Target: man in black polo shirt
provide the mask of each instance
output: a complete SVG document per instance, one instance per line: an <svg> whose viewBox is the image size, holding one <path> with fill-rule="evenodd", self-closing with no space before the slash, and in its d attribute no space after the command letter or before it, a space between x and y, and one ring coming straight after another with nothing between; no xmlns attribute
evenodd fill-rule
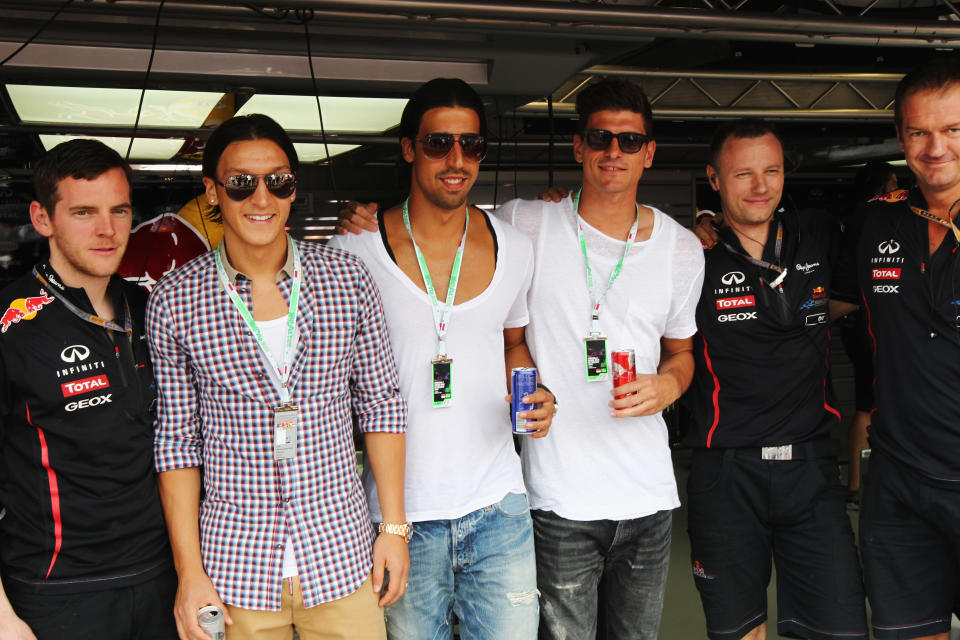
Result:
<svg viewBox="0 0 960 640"><path fill-rule="evenodd" d="M773 559L777 566L779 634L801 638L867 638L864 598L852 530L845 511L845 490L838 480L837 445L828 435L840 419L826 383L831 272L829 260L830 221L820 216L799 214L781 201L784 179L783 146L773 125L759 120L740 120L719 127L711 145L707 176L722 201L722 224L713 235L698 227L700 238L712 235L718 243L706 251L706 276L697 310L696 371L691 389L694 421L685 442L694 449L688 488L689 528L693 573L704 607L709 638L718 640L766 638L766 594Z"/></svg>
<svg viewBox="0 0 960 640"><path fill-rule="evenodd" d="M153 410L155 390L144 334L145 293L138 287L114 275L129 238L132 214L129 167L116 152L94 140L75 140L56 146L37 164L34 179L37 200L30 205L31 222L49 240L50 258L0 292L0 505L7 513L0 521L0 640L62 640L94 638L98 640L171 639L177 637L172 613L176 584L153 466Z"/></svg>
<svg viewBox="0 0 960 640"><path fill-rule="evenodd" d="M955 222L960 203L960 61L944 59L922 66L903 77L895 93L895 114L898 139L918 186L876 198L864 209L857 253L857 274L874 346L876 408L869 436L872 454L862 500L860 540L876 638L948 640L951 615L960 596L960 393L960 235Z"/></svg>

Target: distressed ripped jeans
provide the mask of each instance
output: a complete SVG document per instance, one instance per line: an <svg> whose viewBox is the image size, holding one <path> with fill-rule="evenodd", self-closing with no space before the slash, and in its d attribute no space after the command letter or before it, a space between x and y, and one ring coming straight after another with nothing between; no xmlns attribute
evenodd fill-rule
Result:
<svg viewBox="0 0 960 640"><path fill-rule="evenodd" d="M510 493L498 503L477 510L457 519L416 522L409 550L411 564L406 593L400 600L384 610L389 640L448 640L452 638L454 617L459 620L460 640L535 640L537 632L539 609L531 516L526 495Z"/></svg>
<svg viewBox="0 0 960 640"><path fill-rule="evenodd" d="M668 570L672 523L672 511L662 511L640 518L625 520L574 521L563 518L550 511L533 510L538 578L542 607L539 640L657 640Z"/></svg>

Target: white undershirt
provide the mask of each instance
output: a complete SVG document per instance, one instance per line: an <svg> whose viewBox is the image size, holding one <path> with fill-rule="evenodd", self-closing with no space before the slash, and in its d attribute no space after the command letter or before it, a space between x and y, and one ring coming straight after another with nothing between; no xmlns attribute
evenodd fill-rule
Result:
<svg viewBox="0 0 960 640"><path fill-rule="evenodd" d="M283 362L286 336L287 316L285 315L269 321L257 321L256 323L263 337L265 343L270 350L275 361L279 364ZM288 578L297 576L298 572L292 539L288 531L285 536L282 564L282 578ZM261 352L261 358L273 374L271 378L277 383L277 377Z"/></svg>

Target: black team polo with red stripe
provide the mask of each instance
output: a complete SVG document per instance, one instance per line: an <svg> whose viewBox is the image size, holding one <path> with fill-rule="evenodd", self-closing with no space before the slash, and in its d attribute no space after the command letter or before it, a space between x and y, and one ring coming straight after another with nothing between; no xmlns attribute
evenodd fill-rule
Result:
<svg viewBox="0 0 960 640"><path fill-rule="evenodd" d="M775 264L775 238L780 222L784 231L780 265L789 271L782 283L782 292L768 285L778 274L751 264L744 256L746 252L731 229L720 228L721 243L705 251L706 273L696 316L698 331L694 339L696 372L689 392L694 416L683 443L694 448L754 447L805 442L828 435L841 419L826 381L828 369L829 315L828 309L831 281L830 248L833 235L830 219L818 213L799 214L780 208L771 223L763 259Z"/></svg>
<svg viewBox="0 0 960 640"><path fill-rule="evenodd" d="M145 292L115 275L107 288L117 310L117 324L125 323L125 306L132 314L132 341L120 333L114 342L106 328L84 321L70 311L55 295L64 296L79 308L93 314L93 309L83 289L67 288L48 265L39 266L49 285L27 273L0 292L0 439L0 505L6 512L0 523L0 574L12 602L17 594L46 597L124 587L144 583L173 567L153 466L153 411L155 388L144 335Z"/></svg>

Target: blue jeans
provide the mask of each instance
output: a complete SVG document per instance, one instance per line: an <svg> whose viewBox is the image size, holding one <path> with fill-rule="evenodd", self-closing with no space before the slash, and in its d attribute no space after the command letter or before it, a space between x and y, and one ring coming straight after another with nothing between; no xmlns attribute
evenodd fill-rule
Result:
<svg viewBox="0 0 960 640"><path fill-rule="evenodd" d="M647 640L657 639L668 570L672 522L672 511L661 511L645 517L628 520L573 521L563 518L550 511L533 510L537 562L538 584L541 592L542 612L539 636L540 640Z"/></svg>
<svg viewBox="0 0 960 640"><path fill-rule="evenodd" d="M416 522L409 548L411 566L405 596L385 610L388 637L392 640L439 640L452 638L454 618L459 619L460 640L532 640L536 638L539 610L532 526L526 495L510 493L498 503L477 510L457 519Z"/></svg>

